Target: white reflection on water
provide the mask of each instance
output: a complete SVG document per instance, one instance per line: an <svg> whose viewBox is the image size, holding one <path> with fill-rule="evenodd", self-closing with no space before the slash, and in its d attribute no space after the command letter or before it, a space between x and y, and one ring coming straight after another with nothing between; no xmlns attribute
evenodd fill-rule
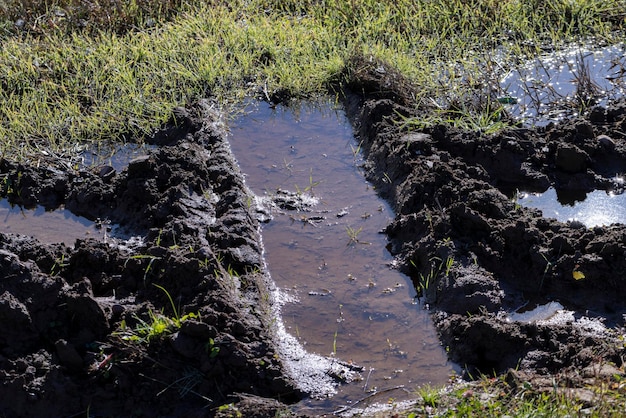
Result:
<svg viewBox="0 0 626 418"><path fill-rule="evenodd" d="M541 194L527 193L519 193L518 198L518 203L524 206L540 209L543 213L544 217L555 218L560 221L579 221L588 227L618 223L626 223L626 194L615 194L601 190L597 190L588 194L581 199L580 197L574 198L563 193L558 193L553 187Z"/></svg>
<svg viewBox="0 0 626 418"><path fill-rule="evenodd" d="M554 51L537 57L511 69L501 80L500 85L507 97L515 98L513 105L507 105L507 111L513 116L521 119L532 125L545 125L551 121L558 121L568 116L576 116L577 106L573 106L581 73L586 73L598 96L597 104L604 106L610 101L623 96L626 89L626 57L624 53L624 43L600 48L590 45L575 45L560 51Z"/></svg>

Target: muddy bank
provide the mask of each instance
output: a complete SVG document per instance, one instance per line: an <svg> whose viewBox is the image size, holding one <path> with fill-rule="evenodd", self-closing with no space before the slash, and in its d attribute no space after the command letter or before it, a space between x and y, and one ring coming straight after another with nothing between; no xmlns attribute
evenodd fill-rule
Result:
<svg viewBox="0 0 626 418"><path fill-rule="evenodd" d="M626 228L620 224L589 228L576 221L564 223L543 217L540 211L517 205L510 194L514 190L544 191L549 187L587 192L598 189L623 193L623 187L616 177L626 166L626 145L622 134L626 120L626 103L617 103L608 108L594 108L589 115L540 128L514 128L492 135L437 126L410 131L397 122L403 117L415 117L429 109L418 109L409 101L413 87L385 63L355 58L346 69L348 91L345 102L367 159L366 170L368 178L395 208L397 216L386 230L399 267L413 278L415 285L430 304L436 325L452 360L464 366L470 375L502 373L512 368L543 374L570 372L568 378L578 385L587 375L582 370L610 362L620 366L624 347L620 340L626 290ZM536 307L539 313L548 302L559 302L561 308L541 317L532 315ZM519 317L525 311L531 311L531 316Z"/></svg>
<svg viewBox="0 0 626 418"><path fill-rule="evenodd" d="M214 416L218 406L237 399L236 393L245 393L243 406L259 405L258 399L274 398L287 403L302 396L285 371L270 331L268 277L264 268L256 208L227 145L223 129L207 101L189 109L177 109L174 122L150 140L160 146L148 155L131 161L121 172L105 166L79 171L63 171L45 164L17 164L5 159L0 164L3 192L12 203L26 207L42 205L51 210L63 205L74 213L100 222L102 235L77 241L73 247L40 244L37 240L0 233L0 317L5 327L0 339L0 361L2 396L0 414L6 416L80 416L86 413L102 416ZM285 405L267 401L264 416Z"/></svg>

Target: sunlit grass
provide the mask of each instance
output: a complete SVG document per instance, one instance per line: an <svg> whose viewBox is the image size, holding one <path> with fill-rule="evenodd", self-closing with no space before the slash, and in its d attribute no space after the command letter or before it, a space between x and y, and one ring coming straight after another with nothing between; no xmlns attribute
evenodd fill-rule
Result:
<svg viewBox="0 0 626 418"><path fill-rule="evenodd" d="M324 93L330 83L336 83L347 59L355 53L370 54L388 62L419 87L414 91L416 103L430 101L444 108L454 103L469 114L484 104L467 104L477 98L477 89L490 90L507 59L536 53L543 46L590 36L609 41L618 37L624 23L624 1L552 1L482 0L469 7L461 0L379 2L372 0L310 2L246 0L231 2L127 2L108 1L118 6L108 16L105 9L79 8L86 3L76 0L59 1L48 7L38 22L25 2L0 3L0 11L6 11L0 27L5 28L0 53L0 154L14 158L47 150L67 150L84 141L137 140L169 119L171 109L200 97L213 96L226 107L255 91L270 96L279 90L298 96ZM494 122L483 108L468 119L470 123ZM27 23L19 22L22 12Z"/></svg>
<svg viewBox="0 0 626 418"><path fill-rule="evenodd" d="M593 417L615 417L622 416L626 404L625 387L618 377L598 379L590 386L575 389L555 382L552 387L539 387L530 382L519 382L519 386L508 383L505 375L495 378L482 377L469 384L459 385L451 389L441 389L425 387L418 390L419 399L414 406L405 410L402 416L414 417L421 416L435 416L446 417L469 416L552 417L588 416Z"/></svg>

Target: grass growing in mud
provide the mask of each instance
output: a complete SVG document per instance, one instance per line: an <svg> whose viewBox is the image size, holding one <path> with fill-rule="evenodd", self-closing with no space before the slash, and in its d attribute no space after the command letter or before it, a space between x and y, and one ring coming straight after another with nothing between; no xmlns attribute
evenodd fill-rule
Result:
<svg viewBox="0 0 626 418"><path fill-rule="evenodd" d="M388 3L371 0L333 1L285 1L257 0L189 2L174 0L120 2L116 0L92 3L79 0L59 0L48 2L21 2L11 1L0 2L0 130L2 154L20 157L64 152L75 153L77 144L88 141L131 139L149 132L170 118L172 108L202 96L213 95L222 104L234 103L253 90L269 97L283 91L296 96L321 93L336 79L348 57L357 52L371 54L389 62L420 87L415 102L435 102L443 108L453 107L472 124L493 124L498 107L488 101L503 62L510 58L536 53L542 46L594 35L600 41L613 41L624 26L624 1L505 1L483 0L468 7L463 0L407 1ZM494 47L504 46L495 60Z"/></svg>
<svg viewBox="0 0 626 418"><path fill-rule="evenodd" d="M516 385L508 382L505 376L494 378L484 377L472 383L445 389L440 389L427 386L418 391L418 401L410 408L402 408L401 416L413 417L430 416L447 417L468 416L485 417L498 416L521 417L565 417L578 416L605 417L622 416L626 402L626 385L616 377L612 378L598 378L592 386L574 389L555 383L551 386L538 386L527 382ZM388 412L382 413L363 414L370 417L387 416Z"/></svg>

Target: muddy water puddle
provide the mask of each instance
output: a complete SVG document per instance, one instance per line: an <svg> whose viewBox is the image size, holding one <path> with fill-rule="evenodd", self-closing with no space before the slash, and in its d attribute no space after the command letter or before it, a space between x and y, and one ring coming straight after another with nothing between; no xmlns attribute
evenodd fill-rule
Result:
<svg viewBox="0 0 626 418"><path fill-rule="evenodd" d="M0 204L0 230L3 232L35 237L42 243L63 243L69 246L73 245L76 239L98 236L101 232L96 228L95 223L84 218L76 216L67 210L61 209L53 211L46 211L42 206L34 209L25 209L2 200Z"/></svg>
<svg viewBox="0 0 626 418"><path fill-rule="evenodd" d="M3 199L0 203L0 231L33 237L45 244L62 243L68 246L73 246L76 240L90 237L106 240L107 236L114 235L126 238L125 234L106 221L94 221L78 216L63 208L48 211L43 207L25 208L14 205ZM86 149L81 156L81 164L86 167L109 166L118 171L124 169L132 159L147 155L154 146L142 144L127 143L122 145L102 145Z"/></svg>
<svg viewBox="0 0 626 418"><path fill-rule="evenodd" d="M562 50L552 51L511 69L502 79L500 85L505 95L501 99L508 112L515 117L531 125L546 125L551 122L557 122L597 105L605 106L612 101L623 97L626 92L626 45L622 43L601 48L585 45L575 45ZM551 188L543 193L520 193L517 200L519 204L540 209L544 216L554 218L560 221L578 221L588 227L618 223L626 223L626 195L598 190L589 193L574 191L559 191ZM617 176L614 182L622 188L624 180Z"/></svg>
<svg viewBox="0 0 626 418"><path fill-rule="evenodd" d="M444 384L453 372L453 365L448 363L425 306L418 301L410 279L390 267L392 259L385 247L388 241L380 232L392 219L393 213L365 180L359 168L361 163L358 145L346 116L331 103L272 109L265 103L249 105L247 113L231 123L231 145L249 186L257 195L270 195L281 189L314 196L320 202L310 211L275 211L273 220L263 226L263 237L269 269L278 286L297 301L283 305L282 315L286 328L309 351L338 358L364 367L363 380L340 387L337 395L326 401L307 400L307 407L328 411L365 397L376 391L398 388L370 400L384 402L391 398L401 398L417 386L425 384Z"/></svg>
<svg viewBox="0 0 626 418"><path fill-rule="evenodd" d="M554 218L562 222L577 221L590 228L595 226L608 225L615 223L626 223L626 194L615 194L607 191L597 190L590 193L557 191L553 187L542 193L518 193L517 202L524 206L540 209L545 217Z"/></svg>
<svg viewBox="0 0 626 418"><path fill-rule="evenodd" d="M128 165L131 160L148 155L151 150L156 149L155 145L132 143L125 143L121 145L117 144L99 144L86 148L80 155L82 165L86 167L93 167L106 165L111 167L118 171L122 170Z"/></svg>

